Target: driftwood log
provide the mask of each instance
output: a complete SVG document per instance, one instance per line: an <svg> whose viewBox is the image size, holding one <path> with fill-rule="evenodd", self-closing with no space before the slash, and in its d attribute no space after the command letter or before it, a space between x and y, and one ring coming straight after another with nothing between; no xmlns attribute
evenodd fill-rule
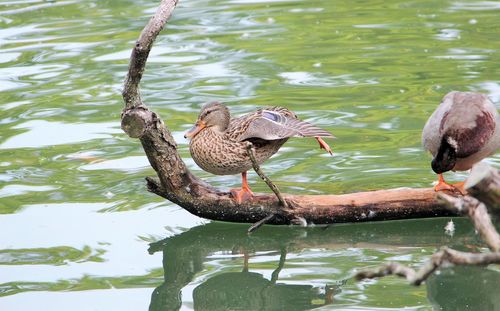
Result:
<svg viewBox="0 0 500 311"><path fill-rule="evenodd" d="M472 181L468 180L466 188L470 193L474 193L474 197L468 195L462 198L458 198L442 193L439 194L439 199L444 203L446 207L459 213L468 216L476 230L491 252L477 253L461 252L445 247L439 251L432 255L431 259L418 270L415 270L399 263L391 262L374 269L363 270L356 273L355 278L360 279L381 277L389 275L395 275L406 278L410 284L419 285L423 282L438 269L442 266L451 264L458 265L477 265L500 264L500 236L492 222L485 204L478 199L483 198L493 206L497 207L500 203L500 198L494 196L500 194L500 175L498 170L492 168L485 164L479 163L473 167L470 178ZM498 208L492 210L498 211Z"/></svg>
<svg viewBox="0 0 500 311"><path fill-rule="evenodd" d="M300 195L282 194L286 204L280 204L275 195L258 195L254 198L241 204L237 204L227 191L221 191L209 185L192 174L187 168L177 151L177 146L170 132L158 115L147 108L140 96L139 86L148 56L154 41L171 15L177 4L178 0L163 0L156 12L142 31L132 51L128 73L124 83L123 96L125 104L122 114L122 128L129 136L140 140L151 165L157 173L158 178L147 178L147 186L148 190L165 198L198 216L214 220L255 223L264 219L261 223L280 224L302 223L327 224L343 222L372 221L457 215L456 211L451 211L438 202L433 189L413 189L405 188L336 195Z"/></svg>

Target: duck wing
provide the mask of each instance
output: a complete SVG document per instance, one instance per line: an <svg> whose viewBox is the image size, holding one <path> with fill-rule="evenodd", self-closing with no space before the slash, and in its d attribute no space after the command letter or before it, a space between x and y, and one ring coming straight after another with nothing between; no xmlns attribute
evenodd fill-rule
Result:
<svg viewBox="0 0 500 311"><path fill-rule="evenodd" d="M444 139L457 150L457 157L464 158L476 153L480 151L488 142L492 137L495 131L497 124L498 114L494 105L485 95L481 94L461 92L456 92L453 99L454 101L451 109L444 114L440 124L439 129Z"/></svg>
<svg viewBox="0 0 500 311"><path fill-rule="evenodd" d="M276 107L271 107L273 108L259 110L251 119L247 124L246 129L239 135L238 140L241 141L251 138L258 138L266 140L274 140L283 139L291 137L334 137L331 133L304 121L297 119L295 115L286 108Z"/></svg>

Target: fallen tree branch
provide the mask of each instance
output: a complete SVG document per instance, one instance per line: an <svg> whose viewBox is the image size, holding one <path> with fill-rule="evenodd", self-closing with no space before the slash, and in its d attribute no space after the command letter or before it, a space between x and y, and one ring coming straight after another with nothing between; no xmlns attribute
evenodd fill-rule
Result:
<svg viewBox="0 0 500 311"><path fill-rule="evenodd" d="M435 193L432 188L424 189L403 189L381 190L339 195L296 195L284 194L284 198L292 205L294 209L284 209L276 199L275 195L265 194L257 194L250 200L246 201L242 204L237 204L229 192L222 192L199 184L194 180L189 187L192 195L181 201L184 197L178 196L163 188L158 179L147 178L149 191L173 201L191 213L208 219L235 222L255 223L271 214L277 215L267 223L272 224L290 224L301 218L310 224L324 224L402 219L444 216L455 216L459 214L446 209L435 197Z"/></svg>
<svg viewBox="0 0 500 311"><path fill-rule="evenodd" d="M181 159L171 133L159 117L145 106L140 97L139 85L149 53L154 41L168 19L177 4L177 0L163 0L155 14L146 25L132 51L128 73L122 94L125 102L125 106L122 113L122 128L130 137L139 138L151 165L158 175L158 179L147 178L148 190L161 196L182 207L193 214L204 218L223 221L255 223L265 219L270 224L292 224L301 219L301 223L327 224L345 222L372 221L458 215L445 208L436 199L434 189L393 189L338 195L300 195L280 194L281 199L277 199L274 195L258 195L242 204L237 204L227 191L222 191L214 188L192 174ZM289 208L281 206L285 202Z"/></svg>
<svg viewBox="0 0 500 311"><path fill-rule="evenodd" d="M355 278L358 280L369 278L383 277L389 275L395 275L406 278L411 285L419 285L424 281L435 271L440 267L447 264L464 265L477 265L500 264L500 252L486 253L471 253L458 251L445 247L438 252L432 255L431 259L421 268L418 271L401 264L392 262L384 265L372 270L369 269L360 271L355 274Z"/></svg>

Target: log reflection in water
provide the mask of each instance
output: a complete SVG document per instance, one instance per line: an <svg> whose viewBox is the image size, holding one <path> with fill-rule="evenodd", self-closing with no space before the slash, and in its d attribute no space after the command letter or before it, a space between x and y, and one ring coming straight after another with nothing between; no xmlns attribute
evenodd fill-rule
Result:
<svg viewBox="0 0 500 311"><path fill-rule="evenodd" d="M237 306L247 310L271 310L277 306L287 306L287 310L306 310L321 305L335 303L334 295L339 294L349 283L344 280L351 276L352 271L341 271L336 275L324 276L334 281L321 287L315 287L306 281L301 284L286 284L280 281L280 271L286 264L286 255L292 255L312 249L342 250L355 248L393 250L400 253L400 247L412 247L439 246L445 244L473 244L479 240L474 236L472 228L465 219L456 219L457 227L453 238L444 234L444 227L449 218L417 222L400 221L330 226L310 228L264 227L249 237L243 229L245 225L217 223L216 222L193 228L185 232L151 244L149 253L163 252L164 283L153 291L150 310L179 310L183 302L181 290L188 285L195 286L192 299L196 310L214 310L214 306L230 308ZM267 256L274 255L277 261L269 278L255 272L256 268L262 269L261 265L252 265L252 260L247 268L243 262L236 272L233 267L223 272L204 267L204 263L215 260L210 255L221 254L225 255L244 254L257 259L263 252ZM202 275L205 280L200 285L192 284L196 277Z"/></svg>

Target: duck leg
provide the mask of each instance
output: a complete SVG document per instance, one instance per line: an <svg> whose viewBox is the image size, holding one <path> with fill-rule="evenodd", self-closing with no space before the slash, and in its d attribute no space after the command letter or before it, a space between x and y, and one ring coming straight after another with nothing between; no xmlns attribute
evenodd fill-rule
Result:
<svg viewBox="0 0 500 311"><path fill-rule="evenodd" d="M442 174L438 174L438 183L434 188L435 192L446 190L453 191L457 191L464 195L466 194L464 187L465 182L461 182L453 184L449 184L445 181L443 176Z"/></svg>
<svg viewBox="0 0 500 311"><path fill-rule="evenodd" d="M435 186L434 189L436 192L446 190L453 191L454 189L454 187L450 184L449 184L445 181L443 176L442 174L438 174L438 182Z"/></svg>
<svg viewBox="0 0 500 311"><path fill-rule="evenodd" d="M245 171L246 172L242 172L242 188L240 189L231 189L230 192L234 199L240 204L244 201L249 199L254 195L249 186L247 180L247 172Z"/></svg>
<svg viewBox="0 0 500 311"><path fill-rule="evenodd" d="M325 149L330 155L333 155L333 153L330 147L321 137L317 136L315 138L318 142L320 146L321 149Z"/></svg>

